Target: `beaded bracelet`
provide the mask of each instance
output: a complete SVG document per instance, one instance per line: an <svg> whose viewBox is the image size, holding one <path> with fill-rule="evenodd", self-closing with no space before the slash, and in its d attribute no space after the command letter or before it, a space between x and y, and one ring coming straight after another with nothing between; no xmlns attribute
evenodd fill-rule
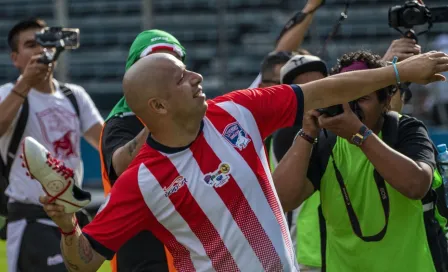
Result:
<svg viewBox="0 0 448 272"><path fill-rule="evenodd" d="M13 89L12 92L18 96L24 99L27 99L25 98L27 97Z"/></svg>
<svg viewBox="0 0 448 272"><path fill-rule="evenodd" d="M400 85L401 82L398 70L396 66L397 60L398 62L398 57L396 56L394 56L392 63L395 73L396 77L397 85Z"/></svg>
<svg viewBox="0 0 448 272"><path fill-rule="evenodd" d="M317 143L317 138L314 138L304 132L303 129L300 129L296 137L299 136L301 137L311 144L313 144Z"/></svg>
<svg viewBox="0 0 448 272"><path fill-rule="evenodd" d="M59 229L60 233L65 236L69 236L75 234L77 229L78 224L78 220L79 219L75 218L75 225L72 231L68 232L64 232L60 227Z"/></svg>

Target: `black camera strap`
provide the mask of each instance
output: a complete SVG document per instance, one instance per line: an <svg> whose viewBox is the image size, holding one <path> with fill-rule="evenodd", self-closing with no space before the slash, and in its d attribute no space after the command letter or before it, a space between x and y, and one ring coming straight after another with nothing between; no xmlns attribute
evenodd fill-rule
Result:
<svg viewBox="0 0 448 272"><path fill-rule="evenodd" d="M370 236L365 236L363 235L359 221L353 208L353 206L350 200L346 186L345 186L343 178L336 164L331 145L329 148L333 166L335 170L336 177L342 193L349 218L352 228L356 235L361 239L366 242L373 242L382 240L386 233L389 221L390 209L390 200L384 180L375 169L374 173L375 183L376 183L378 190L385 217L385 224L381 231L374 235ZM327 130L324 130L325 136L328 138Z"/></svg>
<svg viewBox="0 0 448 272"><path fill-rule="evenodd" d="M344 8L344 10L340 15L337 21L332 30L328 35L321 48L316 55L325 58L326 52L327 47L329 43L337 34L342 24L348 17L348 12L350 4L350 0L346 0Z"/></svg>
<svg viewBox="0 0 448 272"><path fill-rule="evenodd" d="M294 16L286 23L279 36L277 39L277 45L279 41L282 38L285 33L295 26L303 22L306 17L310 14L313 14L314 12L325 4L325 0L323 0L321 4L310 11L306 13L300 11L294 14Z"/></svg>

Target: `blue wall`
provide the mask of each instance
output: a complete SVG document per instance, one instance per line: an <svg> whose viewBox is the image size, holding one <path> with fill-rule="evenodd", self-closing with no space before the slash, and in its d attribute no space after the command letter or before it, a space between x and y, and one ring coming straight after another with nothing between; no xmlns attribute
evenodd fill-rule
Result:
<svg viewBox="0 0 448 272"><path fill-rule="evenodd" d="M432 139L436 145L444 143L448 145L448 132L447 130L437 129L430 129L429 131Z"/></svg>
<svg viewBox="0 0 448 272"><path fill-rule="evenodd" d="M102 187L101 178L101 167L100 160L98 152L83 139L82 138L81 145L81 152L84 164L84 181L83 185L90 187Z"/></svg>
<svg viewBox="0 0 448 272"><path fill-rule="evenodd" d="M101 169L99 156L97 151L93 148L83 139L81 143L81 147L82 155L84 163L84 185L91 187L102 187L101 180ZM448 130L430 129L430 135L436 145L443 143L448 143Z"/></svg>

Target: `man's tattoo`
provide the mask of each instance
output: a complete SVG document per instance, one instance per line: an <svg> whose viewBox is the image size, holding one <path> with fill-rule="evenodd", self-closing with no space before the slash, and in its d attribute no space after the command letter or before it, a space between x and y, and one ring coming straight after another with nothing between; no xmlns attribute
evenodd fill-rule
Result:
<svg viewBox="0 0 448 272"><path fill-rule="evenodd" d="M66 246L72 246L73 244L74 235L66 235L68 236L64 236L64 241Z"/></svg>
<svg viewBox="0 0 448 272"><path fill-rule="evenodd" d="M68 271L79 271L79 267L78 266L74 264L69 261L67 256L64 251L62 244L61 245L61 252L63 257L64 263ZM67 243L66 244L67 246Z"/></svg>
<svg viewBox="0 0 448 272"><path fill-rule="evenodd" d="M86 263L86 264L91 262L93 258L93 251L89 242L84 236L80 236L79 238L79 242L78 247L80 257L83 262Z"/></svg>
<svg viewBox="0 0 448 272"><path fill-rule="evenodd" d="M128 152L130 156L133 156L134 151L135 152L137 146L137 142L136 139L134 139L130 141L127 145Z"/></svg>
<svg viewBox="0 0 448 272"><path fill-rule="evenodd" d="M65 259L64 260L65 265L66 263L66 268L70 271L79 271L79 267L76 265L70 262L69 260Z"/></svg>

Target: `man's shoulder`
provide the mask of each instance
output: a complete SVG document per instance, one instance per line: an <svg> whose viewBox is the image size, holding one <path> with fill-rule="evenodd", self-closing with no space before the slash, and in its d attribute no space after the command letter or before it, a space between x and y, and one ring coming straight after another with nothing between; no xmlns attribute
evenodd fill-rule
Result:
<svg viewBox="0 0 448 272"><path fill-rule="evenodd" d="M105 122L106 124L108 123L115 124L113 123L130 122L137 121L141 123L140 121L134 113L130 112L128 113L123 113L117 114L111 117Z"/></svg>
<svg viewBox="0 0 448 272"><path fill-rule="evenodd" d="M106 131L120 129L124 129L133 131L140 132L144 127L140 120L139 120L135 114L124 115L120 114L112 117L106 120L104 126L105 126L104 130Z"/></svg>
<svg viewBox="0 0 448 272"><path fill-rule="evenodd" d="M158 152L158 151L149 146L146 142L142 145L142 146L139 152L129 165L128 168L129 169L136 167L138 169L135 171L139 171L138 170L142 164L145 164L154 162L154 158L159 156L154 155Z"/></svg>
<svg viewBox="0 0 448 272"><path fill-rule="evenodd" d="M89 96L86 90L81 86L76 84L70 83L58 82L60 87L60 88L64 87L68 89L78 98L83 98L87 96Z"/></svg>
<svg viewBox="0 0 448 272"><path fill-rule="evenodd" d="M254 95L252 94L258 91L258 89L242 89L240 90L236 90L216 97L207 101L207 102L209 106L209 110L213 110L216 106L221 106L225 103L230 103L234 105L247 106L248 102L250 102Z"/></svg>
<svg viewBox="0 0 448 272"><path fill-rule="evenodd" d="M61 87L64 86L69 89L73 91L80 92L86 92L84 88L80 85L72 83L59 82L59 83Z"/></svg>
<svg viewBox="0 0 448 272"><path fill-rule="evenodd" d="M424 122L415 117L403 114L401 114L399 120L399 128L403 127L414 126L424 126Z"/></svg>

